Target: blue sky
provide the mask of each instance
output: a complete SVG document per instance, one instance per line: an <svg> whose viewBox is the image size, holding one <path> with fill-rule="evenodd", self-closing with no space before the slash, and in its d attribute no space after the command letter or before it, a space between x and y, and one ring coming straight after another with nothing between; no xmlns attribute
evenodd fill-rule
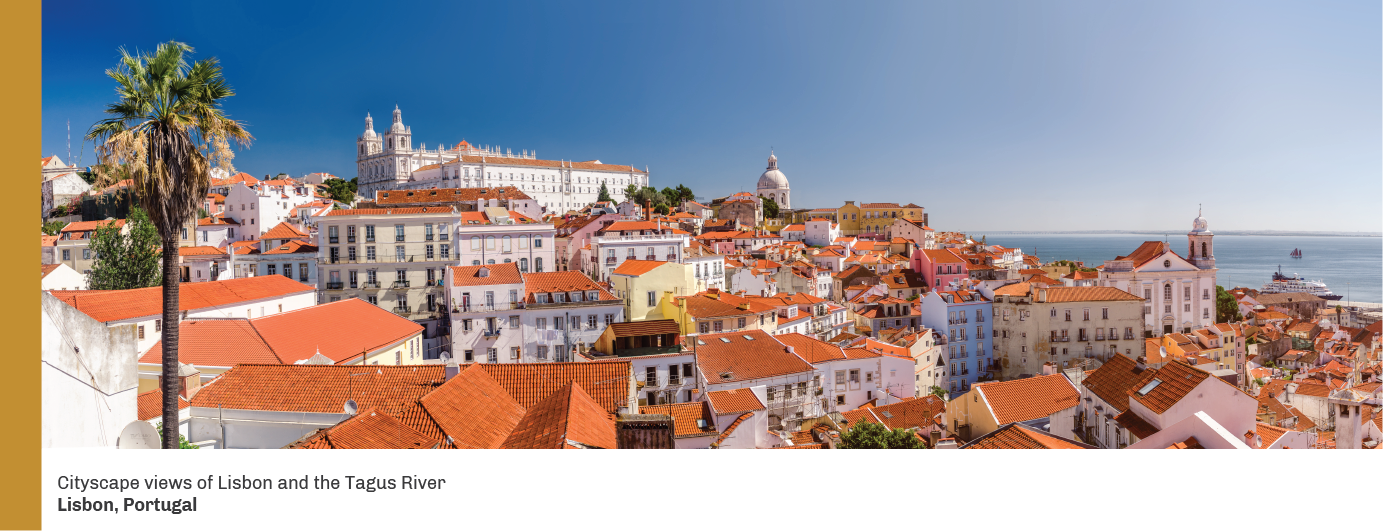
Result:
<svg viewBox="0 0 1383 531"><path fill-rule="evenodd" d="M246 122L256 142L236 156L236 168L253 174L327 172L353 178L356 137L369 110L382 131L396 102L419 144L470 142L536 150L540 158L601 161L650 168L655 187L687 185L706 198L752 189L772 146L792 185L794 207L835 207L843 201L919 203L939 230L1187 229L1200 202L1213 229L1382 231L1383 60L1378 2L1257 2L906 2L897 4L848 2L623 2L585 5L571 2L402 3L358 2L170 3L44 2L43 153L65 156L65 121L79 138L114 94L104 70L116 64L118 47L145 49L172 38L196 47L196 58L218 57L238 94L225 104L230 115ZM95 160L88 144L82 163Z"/></svg>

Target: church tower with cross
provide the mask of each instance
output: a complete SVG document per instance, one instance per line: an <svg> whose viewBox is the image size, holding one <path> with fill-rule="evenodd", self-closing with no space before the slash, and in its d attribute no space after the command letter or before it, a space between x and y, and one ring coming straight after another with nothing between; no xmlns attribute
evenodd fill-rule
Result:
<svg viewBox="0 0 1383 531"><path fill-rule="evenodd" d="M1213 234L1208 228L1208 223L1203 216L1203 211L1198 211L1198 217L1193 220L1193 228L1188 234L1188 243L1189 247L1187 258L1190 263L1203 270L1211 270L1215 269Z"/></svg>

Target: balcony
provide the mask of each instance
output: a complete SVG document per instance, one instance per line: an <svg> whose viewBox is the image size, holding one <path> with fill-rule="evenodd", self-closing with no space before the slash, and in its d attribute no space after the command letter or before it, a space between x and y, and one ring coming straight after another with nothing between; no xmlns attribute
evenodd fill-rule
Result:
<svg viewBox="0 0 1383 531"><path fill-rule="evenodd" d="M365 282L361 284L361 289L381 289L381 284L378 282Z"/></svg>
<svg viewBox="0 0 1383 531"><path fill-rule="evenodd" d="M451 261L451 254L449 248L448 253L437 256L428 256L424 254L404 255L387 255L367 256L357 259L342 260L339 256L322 259L326 263L409 263L442 262Z"/></svg>
<svg viewBox="0 0 1383 531"><path fill-rule="evenodd" d="M395 280L392 284L390 289L408 289L410 286L410 282L406 280Z"/></svg>
<svg viewBox="0 0 1383 531"><path fill-rule="evenodd" d="M356 237L353 235L348 235L347 238L347 243L356 243Z"/></svg>
<svg viewBox="0 0 1383 531"><path fill-rule="evenodd" d="M617 261L616 257L606 257L605 262L608 265L612 265L616 263Z"/></svg>
<svg viewBox="0 0 1383 531"><path fill-rule="evenodd" d="M326 290L343 290L343 282L326 282Z"/></svg>
<svg viewBox="0 0 1383 531"><path fill-rule="evenodd" d="M500 335L500 329L482 329L481 333L484 338L494 338Z"/></svg>
<svg viewBox="0 0 1383 531"><path fill-rule="evenodd" d="M426 234L424 237L424 241L434 241L434 235L432 234Z"/></svg>
<svg viewBox="0 0 1383 531"><path fill-rule="evenodd" d="M338 244L339 242L339 237L337 236L329 236L328 241L328 243L333 244Z"/></svg>
<svg viewBox="0 0 1383 531"><path fill-rule="evenodd" d="M677 255L673 254L670 254L666 255L666 261L671 262L676 262L677 260Z"/></svg>
<svg viewBox="0 0 1383 531"><path fill-rule="evenodd" d="M553 308L562 307L588 307L611 306L623 306L623 301L618 298L613 300L597 300L593 301L589 300L581 301L550 302L546 303L528 303L524 306L529 309Z"/></svg>
<svg viewBox="0 0 1383 531"><path fill-rule="evenodd" d="M645 258L646 261L656 261L656 255L646 255Z"/></svg>
<svg viewBox="0 0 1383 531"><path fill-rule="evenodd" d="M516 302L514 303L482 304L477 304L455 305L452 309L452 313L483 313L501 311L520 310L525 308L525 304Z"/></svg>
<svg viewBox="0 0 1383 531"><path fill-rule="evenodd" d="M1062 336L1060 337L1053 337L1048 341L1055 342L1069 342L1071 337L1067 336Z"/></svg>
<svg viewBox="0 0 1383 531"><path fill-rule="evenodd" d="M375 243L375 241L376 241L374 236L368 236L364 239L365 243Z"/></svg>
<svg viewBox="0 0 1383 531"><path fill-rule="evenodd" d="M1134 335L1132 333L1128 333L1126 332L1123 337L1124 340L1132 340L1134 339ZM1111 336L1111 340L1113 339Z"/></svg>
<svg viewBox="0 0 1383 531"><path fill-rule="evenodd" d="M404 306L395 306L391 311L397 315L406 316L412 313L408 307Z"/></svg>

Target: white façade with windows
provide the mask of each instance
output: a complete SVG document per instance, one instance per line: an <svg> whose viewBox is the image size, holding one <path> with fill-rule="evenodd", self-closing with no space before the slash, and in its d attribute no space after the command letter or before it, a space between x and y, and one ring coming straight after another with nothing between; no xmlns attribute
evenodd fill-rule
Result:
<svg viewBox="0 0 1383 531"><path fill-rule="evenodd" d="M470 223L470 215L457 222L455 234L457 260L460 265L491 265L509 263L517 264L521 272L546 272L556 270L554 241L556 232L553 223L515 223L506 216L489 216L490 224Z"/></svg>
<svg viewBox="0 0 1383 531"><path fill-rule="evenodd" d="M648 172L625 165L604 164L597 160L579 162L539 160L534 151L524 150L517 154L496 147L474 145L464 140L449 148L441 144L430 150L425 144L415 147L411 137L411 128L403 124L400 111L396 105L389 129L382 136L374 131L372 117L367 113L365 130L357 139L357 157L358 195L369 199L382 190L437 188L481 188L501 186L516 186L550 211L564 211L583 207L596 201L600 186L604 184L615 202L624 201L624 190L627 185L649 186Z"/></svg>
<svg viewBox="0 0 1383 531"><path fill-rule="evenodd" d="M292 211L297 206L315 201L315 188L311 186L287 184L283 181L264 181L252 189L240 181L232 185L226 194L225 215L239 225L239 230L234 231L235 236L227 236L234 241L246 241L258 239L261 235L284 221L296 221L290 219Z"/></svg>
<svg viewBox="0 0 1383 531"><path fill-rule="evenodd" d="M619 359L630 362L639 391L638 402L640 406L693 402L701 401L700 387L696 374L695 356L690 352L683 353L637 356Z"/></svg>
<svg viewBox="0 0 1383 531"><path fill-rule="evenodd" d="M1130 255L1106 261L1098 277L1102 286L1115 287L1144 298L1145 331L1151 336L1175 332L1188 332L1192 329L1214 326L1216 316L1216 282L1217 270L1214 257L1213 236L1204 217L1198 216L1193 222L1193 228L1188 234L1187 257L1183 257L1164 242L1147 241Z"/></svg>
<svg viewBox="0 0 1383 531"><path fill-rule="evenodd" d="M578 272L519 273L516 263L491 265L449 267L445 281L451 332L451 343L448 355L461 363L535 363L576 361L575 353L590 351L605 328L611 323L624 321L623 303Z"/></svg>

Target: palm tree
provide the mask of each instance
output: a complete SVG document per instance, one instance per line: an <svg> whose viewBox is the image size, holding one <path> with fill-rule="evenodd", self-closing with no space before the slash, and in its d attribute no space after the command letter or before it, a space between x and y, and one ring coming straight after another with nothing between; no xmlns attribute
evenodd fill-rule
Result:
<svg viewBox="0 0 1383 531"><path fill-rule="evenodd" d="M178 391L179 297L178 250L180 228L192 217L209 189L211 164L233 172L230 141L244 147L253 139L239 122L229 119L220 107L222 100L234 95L215 58L188 64L186 56L194 50L183 42L160 43L154 52L132 55L122 48L119 65L105 73L117 82L117 100L105 109L106 117L91 127L85 138L99 142L96 189L107 186L122 178L132 179L135 199L157 229L162 243L163 287L162 370L162 420L164 426L178 426ZM162 448L178 448L178 430L164 430Z"/></svg>

